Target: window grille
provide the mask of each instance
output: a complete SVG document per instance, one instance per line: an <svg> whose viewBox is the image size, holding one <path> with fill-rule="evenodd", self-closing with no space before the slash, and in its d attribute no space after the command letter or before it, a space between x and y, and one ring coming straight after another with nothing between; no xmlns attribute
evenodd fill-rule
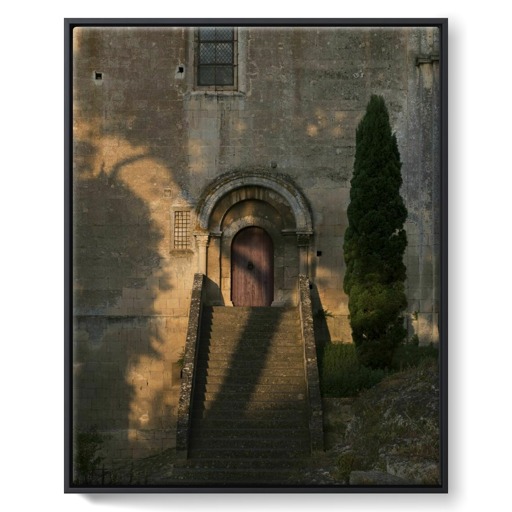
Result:
<svg viewBox="0 0 512 512"><path fill-rule="evenodd" d="M236 46L236 32L234 28L230 27L205 27L198 30L197 80L199 86L235 86Z"/></svg>
<svg viewBox="0 0 512 512"><path fill-rule="evenodd" d="M190 249L190 211L176 211L174 214L174 249Z"/></svg>

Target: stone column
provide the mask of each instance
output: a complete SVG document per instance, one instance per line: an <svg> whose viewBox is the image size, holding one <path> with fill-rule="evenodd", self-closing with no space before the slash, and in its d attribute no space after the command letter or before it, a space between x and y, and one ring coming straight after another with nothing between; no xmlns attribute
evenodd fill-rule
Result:
<svg viewBox="0 0 512 512"><path fill-rule="evenodd" d="M220 287L221 281L221 266L220 262L221 246L221 240L222 232L210 232L209 237L208 247L207 270L207 274L210 279Z"/></svg>
<svg viewBox="0 0 512 512"><path fill-rule="evenodd" d="M309 263L308 258L310 239L312 233L308 232L297 232L297 243L299 250L299 273L308 276L309 274Z"/></svg>
<svg viewBox="0 0 512 512"><path fill-rule="evenodd" d="M209 238L209 234L205 234L194 234L196 239L196 243L198 248L198 267L197 272L206 275L207 273L207 250Z"/></svg>

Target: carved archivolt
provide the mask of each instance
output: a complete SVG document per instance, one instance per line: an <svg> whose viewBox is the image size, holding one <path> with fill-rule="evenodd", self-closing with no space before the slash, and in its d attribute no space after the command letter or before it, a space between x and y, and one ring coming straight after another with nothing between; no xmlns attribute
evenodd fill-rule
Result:
<svg viewBox="0 0 512 512"><path fill-rule="evenodd" d="M220 176L205 190L198 204L197 210L198 214L198 231L207 231L211 229L210 220L217 204L227 195L236 190L249 187L260 187L274 192L283 198L293 213L295 221L295 231L302 233L312 233L312 220L310 211L305 197L288 176L260 170L253 170L249 171L233 171Z"/></svg>

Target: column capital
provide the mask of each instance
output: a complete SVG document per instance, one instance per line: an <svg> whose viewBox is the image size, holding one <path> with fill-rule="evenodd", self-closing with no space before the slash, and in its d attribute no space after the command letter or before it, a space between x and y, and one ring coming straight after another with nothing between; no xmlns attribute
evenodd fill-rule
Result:
<svg viewBox="0 0 512 512"><path fill-rule="evenodd" d="M207 247L208 245L210 235L207 233L199 233L195 232L194 235L198 247Z"/></svg>
<svg viewBox="0 0 512 512"><path fill-rule="evenodd" d="M300 247L307 247L309 246L311 237L313 233L311 232L297 232L297 245Z"/></svg>

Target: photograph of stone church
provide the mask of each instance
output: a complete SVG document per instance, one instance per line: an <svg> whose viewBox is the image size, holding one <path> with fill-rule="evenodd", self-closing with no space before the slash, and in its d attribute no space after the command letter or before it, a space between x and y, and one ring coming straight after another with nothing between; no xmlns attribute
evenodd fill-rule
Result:
<svg viewBox="0 0 512 512"><path fill-rule="evenodd" d="M441 194L442 36L439 24L408 26L264 26L248 23L163 24L79 23L70 23L71 241L71 484L81 488L140 486L223 487L393 485L440 486L442 481L440 454L439 373L441 274ZM374 326L390 309L396 313L381 332ZM376 231L364 231L375 219ZM366 287L374 277L379 287Z"/></svg>

